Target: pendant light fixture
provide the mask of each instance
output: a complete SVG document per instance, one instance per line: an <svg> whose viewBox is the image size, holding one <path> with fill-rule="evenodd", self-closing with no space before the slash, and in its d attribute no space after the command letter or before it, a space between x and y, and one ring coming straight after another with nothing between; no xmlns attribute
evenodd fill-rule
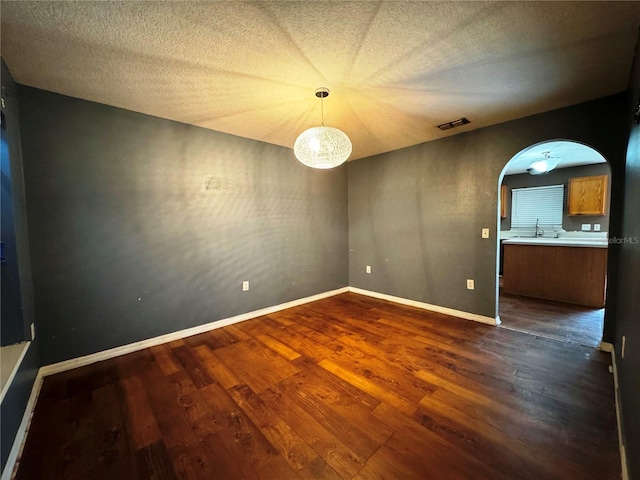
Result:
<svg viewBox="0 0 640 480"><path fill-rule="evenodd" d="M352 145L348 136L339 129L325 126L323 115L323 101L329 94L329 89L322 87L315 91L316 97L320 98L321 104L321 126L309 128L300 134L296 140L294 146L294 153L297 159L302 163L310 167L320 169L327 169L337 167L346 161L352 152Z"/></svg>

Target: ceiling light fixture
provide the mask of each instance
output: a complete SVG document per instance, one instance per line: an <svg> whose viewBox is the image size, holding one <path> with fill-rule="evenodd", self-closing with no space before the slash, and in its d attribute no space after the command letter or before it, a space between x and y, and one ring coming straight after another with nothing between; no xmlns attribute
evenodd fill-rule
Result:
<svg viewBox="0 0 640 480"><path fill-rule="evenodd" d="M327 169L337 167L346 161L352 152L352 145L348 136L339 129L325 126L323 115L323 101L329 94L329 90L324 87L316 89L315 94L321 101L321 126L309 128L300 134L296 140L294 146L294 153L297 159L302 163L310 167L320 169Z"/></svg>
<svg viewBox="0 0 640 480"><path fill-rule="evenodd" d="M534 160L531 162L527 172L532 175L538 175L547 173L557 167L557 166L561 160L559 157L552 157L550 151L542 152L543 157L542 159Z"/></svg>

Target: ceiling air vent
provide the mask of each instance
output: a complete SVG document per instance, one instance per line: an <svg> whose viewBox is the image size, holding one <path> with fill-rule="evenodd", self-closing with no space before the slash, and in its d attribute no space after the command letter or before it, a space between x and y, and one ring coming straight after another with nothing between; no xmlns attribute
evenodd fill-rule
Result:
<svg viewBox="0 0 640 480"><path fill-rule="evenodd" d="M467 118L463 117L459 119L458 119L439 125L438 124L438 128L442 130L446 130L457 127L467 124L471 123L470 122Z"/></svg>

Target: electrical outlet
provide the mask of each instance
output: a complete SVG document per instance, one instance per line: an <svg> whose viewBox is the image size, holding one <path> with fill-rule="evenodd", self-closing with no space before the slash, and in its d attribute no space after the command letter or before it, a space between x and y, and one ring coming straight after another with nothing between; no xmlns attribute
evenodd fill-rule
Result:
<svg viewBox="0 0 640 480"><path fill-rule="evenodd" d="M367 274L371 274L371 266L367 265L365 269L365 270Z"/></svg>
<svg viewBox="0 0 640 480"><path fill-rule="evenodd" d="M599 224L594 224L593 227L594 227L594 231L600 231L601 229L601 225Z"/></svg>
<svg viewBox="0 0 640 480"><path fill-rule="evenodd" d="M621 358L624 359L625 355L626 341L626 336L623 335L622 338L621 354Z"/></svg>
<svg viewBox="0 0 640 480"><path fill-rule="evenodd" d="M474 290L475 286L474 285L474 280L472 279L467 279L467 289L472 290Z"/></svg>
<svg viewBox="0 0 640 480"><path fill-rule="evenodd" d="M243 281L242 284L242 290L245 291L249 291L249 281Z"/></svg>
<svg viewBox="0 0 640 480"><path fill-rule="evenodd" d="M590 231L591 229L591 224L582 224L581 226L581 230L584 231Z"/></svg>
<svg viewBox="0 0 640 480"><path fill-rule="evenodd" d="M482 231L481 237L484 239L486 239L490 238L489 228L483 228Z"/></svg>

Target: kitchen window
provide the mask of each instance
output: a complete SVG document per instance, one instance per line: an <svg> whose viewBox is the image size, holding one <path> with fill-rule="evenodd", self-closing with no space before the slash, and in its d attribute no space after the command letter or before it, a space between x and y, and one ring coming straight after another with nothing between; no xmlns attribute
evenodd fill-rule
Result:
<svg viewBox="0 0 640 480"><path fill-rule="evenodd" d="M511 228L526 227L532 227L536 225L551 227L561 227L563 218L564 192L564 185L550 185L552 186L535 187L512 189Z"/></svg>

